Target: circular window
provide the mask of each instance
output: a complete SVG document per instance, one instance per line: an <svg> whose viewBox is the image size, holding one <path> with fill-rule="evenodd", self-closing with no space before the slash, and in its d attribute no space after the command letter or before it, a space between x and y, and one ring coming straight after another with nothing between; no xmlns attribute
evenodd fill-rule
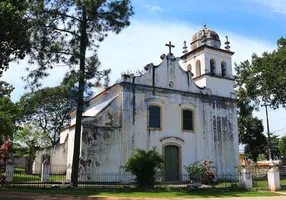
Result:
<svg viewBox="0 0 286 200"><path fill-rule="evenodd" d="M169 83L169 87L173 88L174 86L174 82L170 81Z"/></svg>

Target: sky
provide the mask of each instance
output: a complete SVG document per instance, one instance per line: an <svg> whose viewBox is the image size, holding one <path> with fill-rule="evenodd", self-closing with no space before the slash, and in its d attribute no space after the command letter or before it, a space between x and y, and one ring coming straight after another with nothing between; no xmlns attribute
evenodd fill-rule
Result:
<svg viewBox="0 0 286 200"><path fill-rule="evenodd" d="M120 78L120 74L127 70L141 70L149 63L160 64L160 55L168 53L168 48L164 45L170 41L176 46L173 50L174 55L178 57L182 55L183 42L185 41L189 44L194 33L201 29L205 23L209 29L215 30L220 36L222 43L224 43L225 37L228 34L231 48L235 53L233 57L233 63L237 63L251 58L252 53L260 54L265 51L271 51L276 48L276 42L280 37L285 36L286 28L285 24L286 20L286 0L215 0L217 1L209 0L200 1L190 0L131 0L135 13L131 20L131 25L122 31L119 35L111 34L101 43L98 53L102 68L112 70L111 75L111 84ZM4 74L3 79L14 86L15 90L12 94L12 100L17 101L25 91L24 89L25 83L20 78L27 75L25 68L29 66L26 59L17 63L12 63L10 67ZM269 111L269 117L270 131L282 136L286 135L286 110L281 108ZM42 82L44 86L55 86L59 84L67 70L65 67L59 67L50 72L50 76ZM265 109L261 108L259 112L254 112L258 118L262 119L266 130L266 122Z"/></svg>

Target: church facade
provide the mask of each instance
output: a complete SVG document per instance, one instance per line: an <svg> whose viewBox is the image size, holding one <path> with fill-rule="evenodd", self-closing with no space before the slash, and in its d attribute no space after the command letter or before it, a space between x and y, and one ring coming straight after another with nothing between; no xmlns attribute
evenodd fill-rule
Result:
<svg viewBox="0 0 286 200"><path fill-rule="evenodd" d="M212 160L216 175L227 175L236 173L235 167L239 165L239 161L237 116L231 58L234 53L230 51L228 39L225 43L226 47L222 50L220 38L218 34L205 26L194 35L191 42L191 51L187 51L186 44L181 58L176 57L170 52L166 55L161 56L162 62L158 66L150 64L145 67L145 73L139 76L131 74L122 74L121 81L108 88L90 100L89 105L83 115L80 155L80 169L81 177L86 181L95 181L95 175L103 173L115 173L122 172L122 167L132 154L134 148L149 150L155 147L159 153L163 155L164 163L163 172L165 181L177 181L181 179L181 174L186 173L184 167L196 161L207 160ZM74 135L74 128L76 111L71 111L71 126L61 132L61 143L67 144L67 150L65 162L69 169L72 163Z"/></svg>

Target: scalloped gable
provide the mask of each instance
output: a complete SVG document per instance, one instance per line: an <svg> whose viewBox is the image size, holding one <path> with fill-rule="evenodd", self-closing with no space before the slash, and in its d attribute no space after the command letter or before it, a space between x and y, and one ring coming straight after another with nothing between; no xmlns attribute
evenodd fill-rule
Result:
<svg viewBox="0 0 286 200"><path fill-rule="evenodd" d="M176 58L173 54L169 54L165 56L161 64L157 66L155 66L152 64L147 65L146 68L147 69L146 73L140 76L133 76L133 83L142 85L146 85L154 87L173 89L176 90L197 93L201 93L206 89L200 87L196 85L192 78L192 73L187 71L183 70L179 64L180 58Z"/></svg>

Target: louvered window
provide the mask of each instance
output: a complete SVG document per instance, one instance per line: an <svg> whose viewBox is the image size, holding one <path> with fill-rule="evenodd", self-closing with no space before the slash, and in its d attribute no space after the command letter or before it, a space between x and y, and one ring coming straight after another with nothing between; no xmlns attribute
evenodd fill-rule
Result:
<svg viewBox="0 0 286 200"><path fill-rule="evenodd" d="M149 128L161 128L161 108L158 106L149 106Z"/></svg>
<svg viewBox="0 0 286 200"><path fill-rule="evenodd" d="M183 110L183 117L182 115L183 119L182 118L183 122L183 130L187 130L192 131L194 130L193 123L193 111L191 110Z"/></svg>

